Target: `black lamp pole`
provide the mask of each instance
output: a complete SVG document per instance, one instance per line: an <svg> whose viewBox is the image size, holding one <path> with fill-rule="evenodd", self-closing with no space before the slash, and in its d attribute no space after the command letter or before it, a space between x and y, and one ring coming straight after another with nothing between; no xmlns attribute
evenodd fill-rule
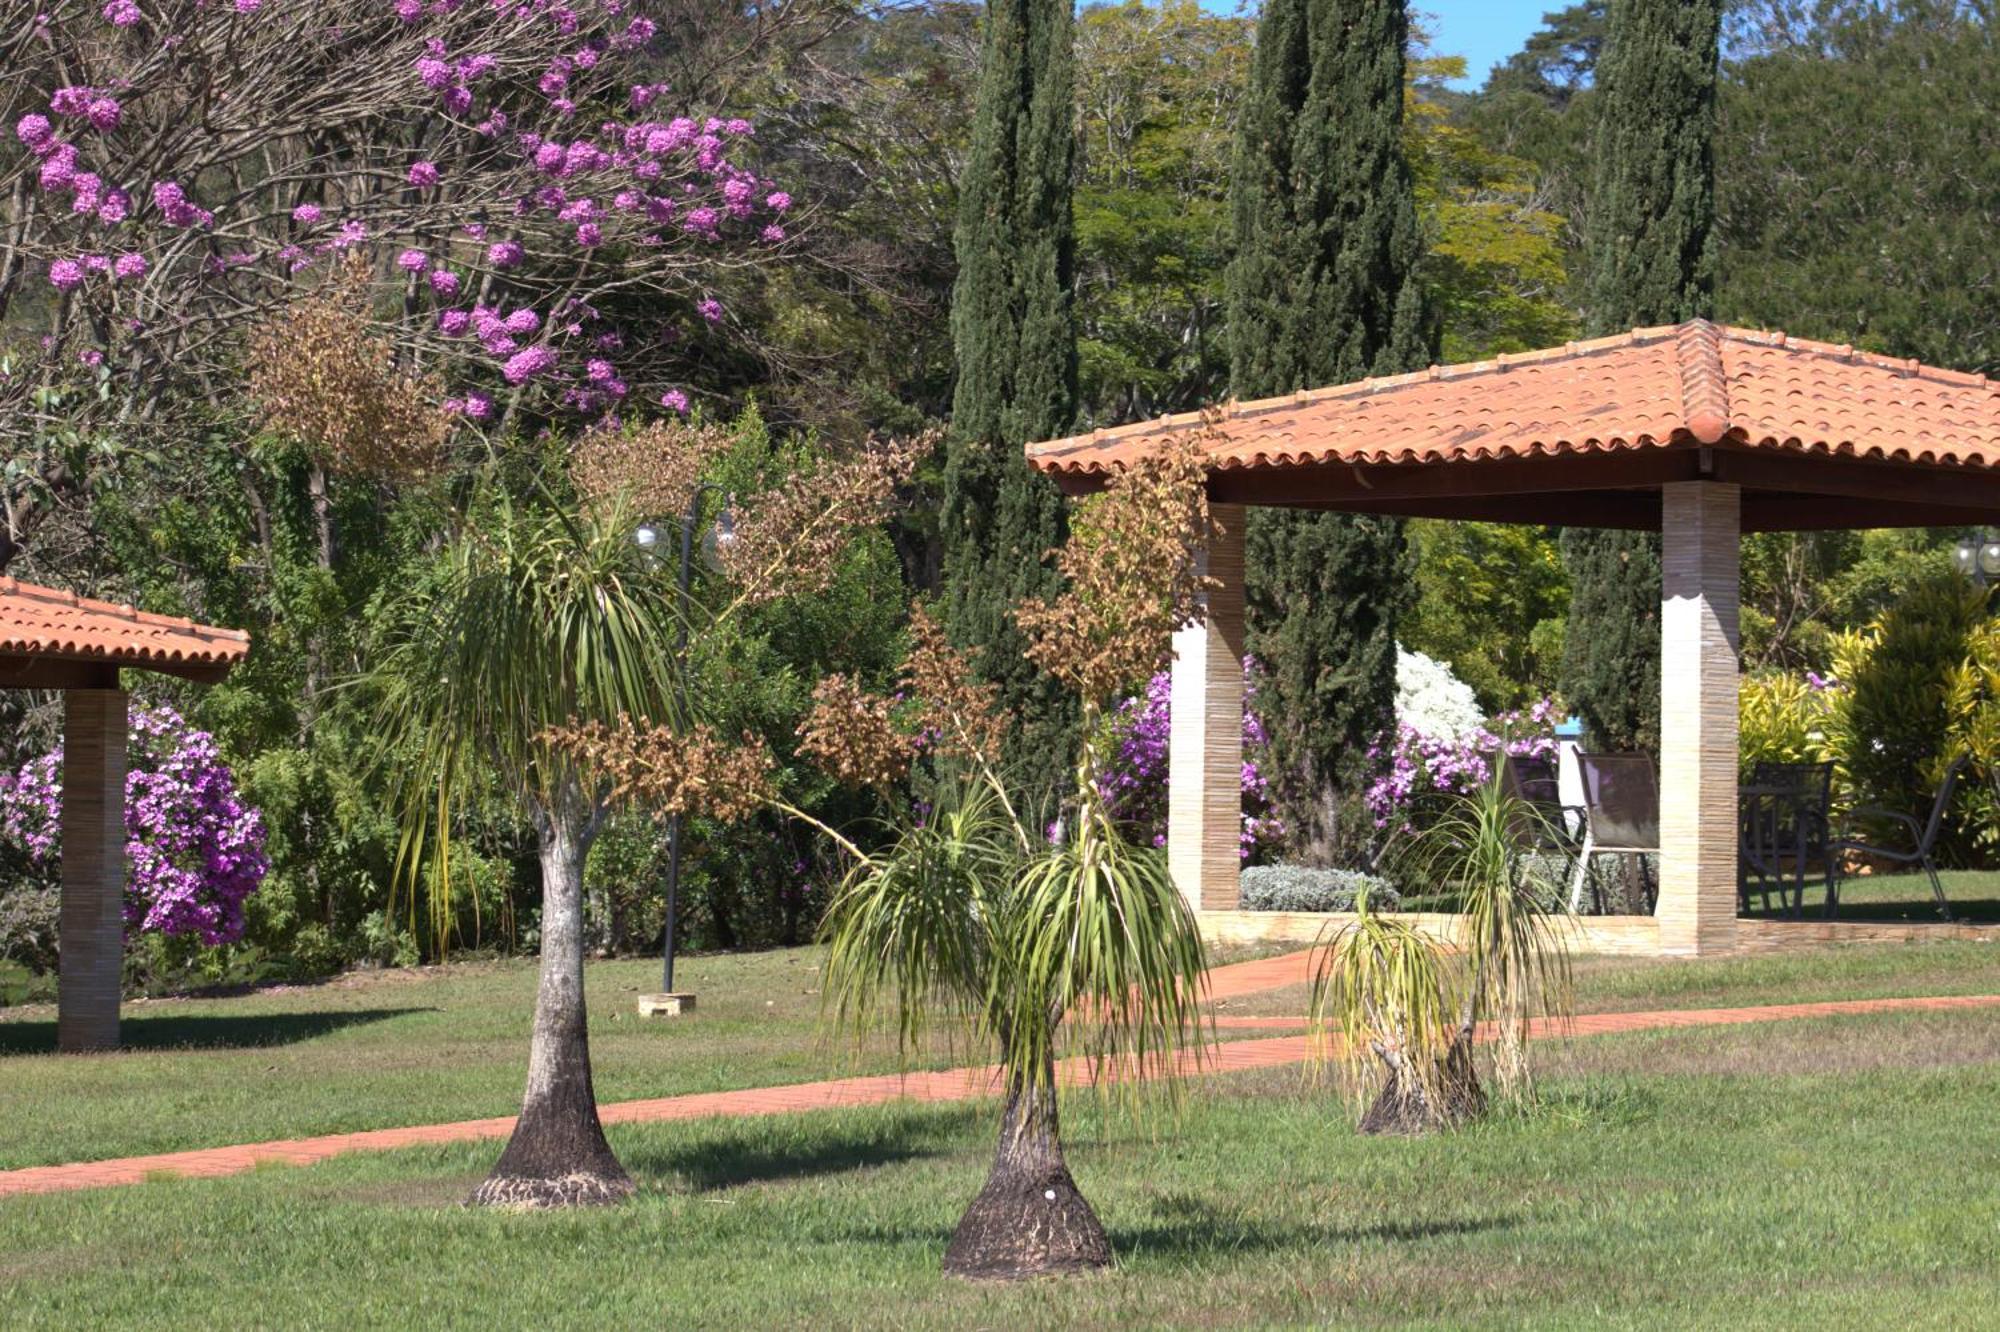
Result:
<svg viewBox="0 0 2000 1332"><path fill-rule="evenodd" d="M687 690L686 681L691 564L695 528L698 523L703 499L709 492L722 493L722 486L705 482L694 491L682 520L678 573L678 627L676 643L676 685L683 718L687 709ZM676 812L670 818L668 830L669 856L666 889L666 911L663 947L663 992L674 993L674 974L678 887L680 874L682 816Z"/></svg>

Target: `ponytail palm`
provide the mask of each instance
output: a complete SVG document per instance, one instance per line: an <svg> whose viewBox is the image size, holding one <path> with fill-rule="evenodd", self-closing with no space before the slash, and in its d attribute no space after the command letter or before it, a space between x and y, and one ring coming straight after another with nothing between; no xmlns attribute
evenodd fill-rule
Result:
<svg viewBox="0 0 2000 1332"><path fill-rule="evenodd" d="M673 708L672 643L675 611L668 587L638 563L627 516L614 507L589 519L503 497L486 500L427 570L390 606L379 664L371 678L381 697L378 722L385 739L406 761L395 781L404 829L398 872L407 885L425 884L432 930L441 938L452 917L453 835L471 800L495 778L518 803L536 832L542 880L541 967L523 1108L510 1142L474 1201L499 1205L548 1206L618 1200L633 1187L602 1136L592 1086L582 982L582 871L607 808L604 788L550 741L550 731L572 722L667 717Z"/></svg>
<svg viewBox="0 0 2000 1332"><path fill-rule="evenodd" d="M990 762L1002 724L992 691L920 610L913 618L913 650L902 679L904 703L863 697L844 684L822 691L802 749L847 772L895 773L915 748L929 748L963 776L922 822L908 827L851 871L827 916L827 1003L842 1022L863 1028L886 1006L906 1047L937 1026L969 1032L998 1054L1005 1099L999 1144L987 1180L955 1229L943 1266L957 1275L1012 1278L1104 1267L1112 1257L1104 1229L1066 1167L1060 1139L1058 1065L1067 1049L1123 1076L1175 1073L1185 1056L1199 1057L1199 1005L1205 962L1197 925L1157 848L1133 846L1121 835L1098 786L1102 708L1120 686L1146 678L1165 663L1173 630L1199 614L1198 552L1210 529L1198 452L1162 451L1116 479L1104 496L1080 506L1061 563L1071 588L1053 603L1023 602L1016 614L1031 640L1028 656L1080 697L1086 738L1064 806L1067 831L1051 840L1019 818ZM914 714L915 738L893 725L898 708Z"/></svg>

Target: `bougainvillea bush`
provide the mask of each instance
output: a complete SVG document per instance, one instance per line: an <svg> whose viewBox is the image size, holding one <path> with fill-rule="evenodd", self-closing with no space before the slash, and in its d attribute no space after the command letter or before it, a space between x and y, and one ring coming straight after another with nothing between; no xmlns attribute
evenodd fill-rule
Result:
<svg viewBox="0 0 2000 1332"><path fill-rule="evenodd" d="M1371 756L1388 765L1366 792L1366 802L1378 828L1399 831L1412 829L1421 824L1425 805L1441 795L1469 795L1492 776L1491 756L1503 749L1511 756L1553 759L1558 749L1553 729L1563 716L1555 699L1543 698L1525 709L1499 714L1477 727L1453 734L1429 735L1401 715L1394 735L1371 747Z"/></svg>
<svg viewBox="0 0 2000 1332"><path fill-rule="evenodd" d="M246 901L258 888L268 871L261 814L240 799L233 776L209 733L192 727L170 707L132 709L124 810L129 874L124 912L128 932L150 932L169 937L193 937L210 946L235 942L244 934ZM0 837L39 874L53 881L60 874L61 746L8 774L0 773Z"/></svg>
<svg viewBox="0 0 2000 1332"><path fill-rule="evenodd" d="M1164 671L1152 676L1144 693L1121 700L1109 721L1113 741L1111 757L1098 781L1114 816L1136 832L1140 841L1159 847L1166 844L1168 805L1168 762L1171 728L1171 675ZM1242 767L1243 815L1240 852L1245 862L1276 850L1285 829L1270 808L1267 781L1258 765L1268 746L1263 723L1255 708L1257 667L1253 659L1244 659L1245 695L1242 736L1244 755Z"/></svg>

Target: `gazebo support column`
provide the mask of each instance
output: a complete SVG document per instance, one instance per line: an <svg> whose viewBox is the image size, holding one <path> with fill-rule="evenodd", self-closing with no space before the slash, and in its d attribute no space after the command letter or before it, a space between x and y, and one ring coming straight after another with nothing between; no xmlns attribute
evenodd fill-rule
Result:
<svg viewBox="0 0 2000 1332"><path fill-rule="evenodd" d="M111 1049L118 1045L123 933L122 907L126 873L123 805L126 772L127 694L120 689L75 689L65 692L62 833L62 885L59 920L58 1049L65 1052Z"/></svg>
<svg viewBox="0 0 2000 1332"><path fill-rule="evenodd" d="M1685 955L1724 953L1734 949L1736 936L1740 492L1736 484L1696 481L1662 486L1662 573L1660 888L1656 912L1662 953Z"/></svg>
<svg viewBox="0 0 2000 1332"><path fill-rule="evenodd" d="M1207 550L1207 573L1220 584L1207 593L1205 619L1176 633L1170 695L1168 850L1171 873L1191 908L1198 910L1235 910L1239 903L1244 627L1244 506L1217 504L1211 510L1222 530Z"/></svg>

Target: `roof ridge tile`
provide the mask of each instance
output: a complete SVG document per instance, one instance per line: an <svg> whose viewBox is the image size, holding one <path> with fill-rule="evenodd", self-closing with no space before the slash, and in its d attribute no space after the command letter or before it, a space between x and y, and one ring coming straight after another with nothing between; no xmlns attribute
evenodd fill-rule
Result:
<svg viewBox="0 0 2000 1332"><path fill-rule="evenodd" d="M1715 325L1703 318L1681 325L1676 350L1680 365L1683 420L1690 434L1703 444L1713 444L1721 440L1730 429L1727 387L1721 355L1719 333Z"/></svg>

